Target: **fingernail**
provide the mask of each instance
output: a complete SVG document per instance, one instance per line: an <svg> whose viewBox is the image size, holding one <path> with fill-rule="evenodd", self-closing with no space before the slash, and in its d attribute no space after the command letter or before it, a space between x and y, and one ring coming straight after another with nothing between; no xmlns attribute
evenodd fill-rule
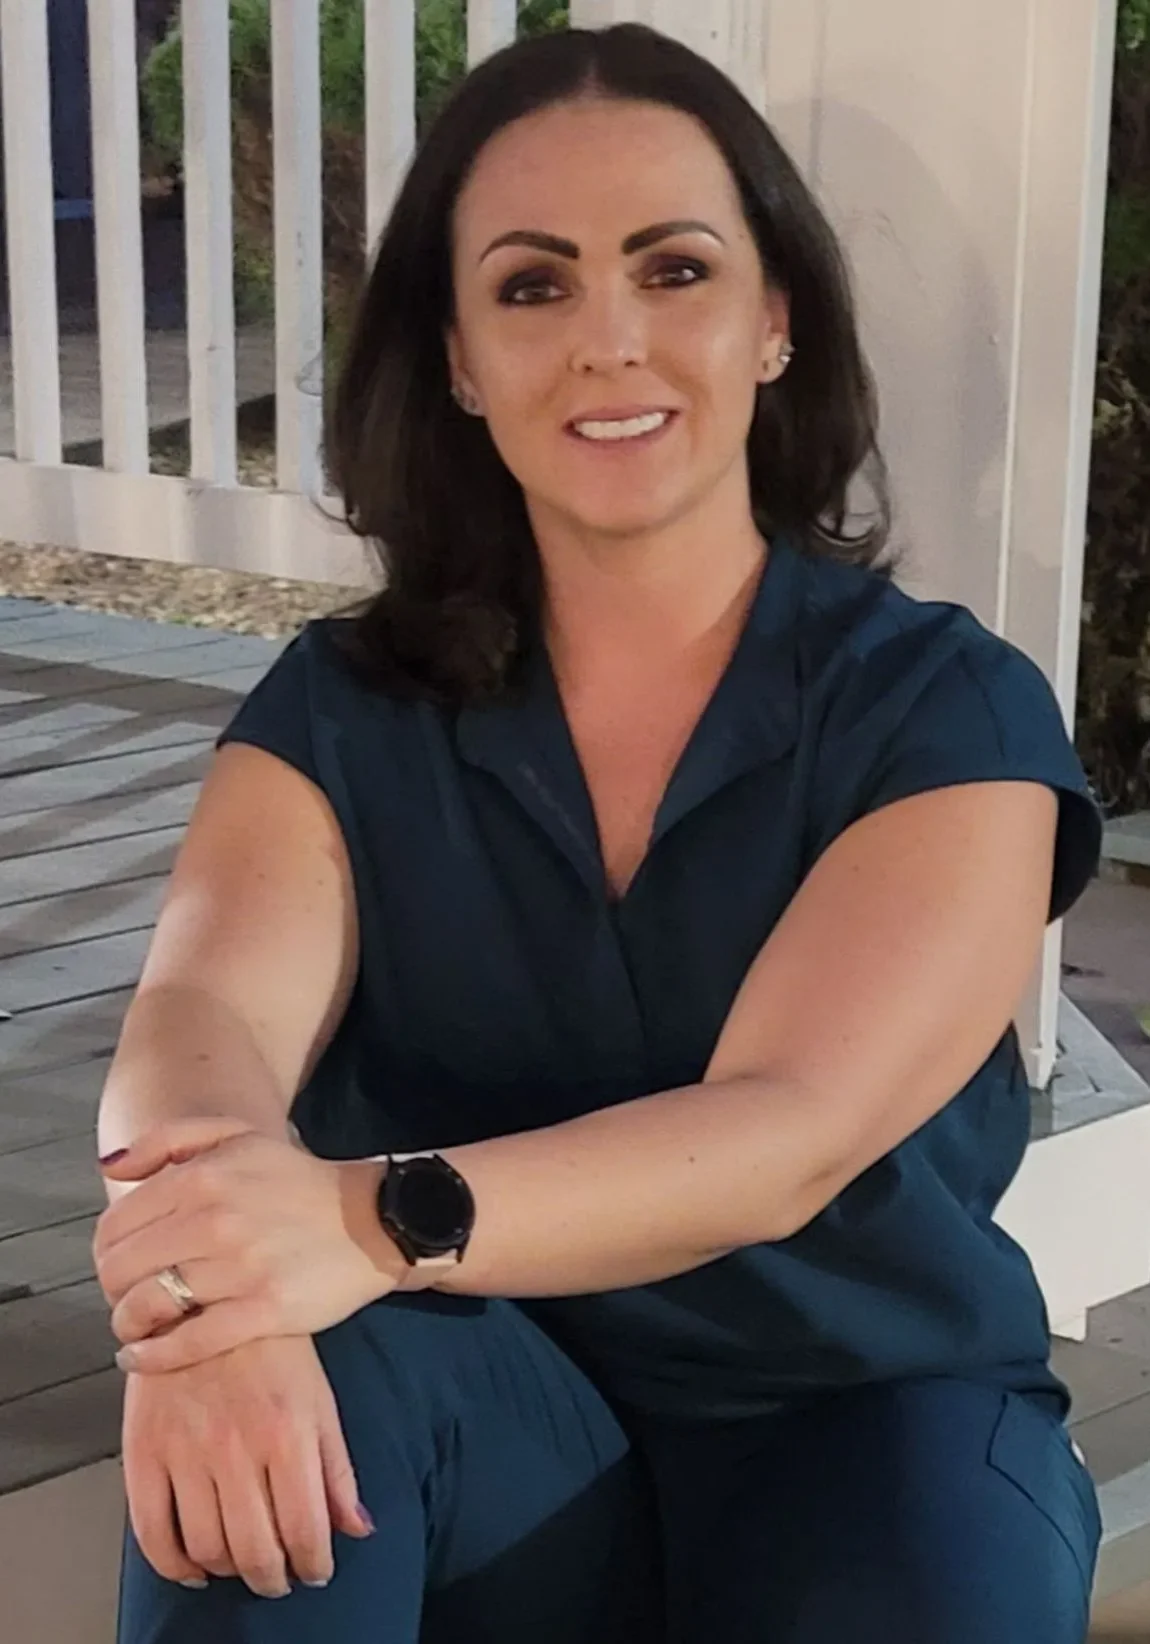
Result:
<svg viewBox="0 0 1150 1644"><path fill-rule="evenodd" d="M180 1580L179 1584L186 1589L199 1591L206 1590L209 1585L207 1579L191 1578Z"/></svg>
<svg viewBox="0 0 1150 1644"><path fill-rule="evenodd" d="M375 1533L377 1527L371 1515L364 1505L361 1503L357 1505L357 1515L365 1530L369 1533Z"/></svg>
<svg viewBox="0 0 1150 1644"><path fill-rule="evenodd" d="M329 1586L329 1579L324 1579L303 1581L302 1585L307 1588L312 1589L323 1589Z"/></svg>
<svg viewBox="0 0 1150 1644"><path fill-rule="evenodd" d="M129 1153L129 1149L125 1147L116 1150L108 1154L99 1157L99 1164L103 1167L113 1166Z"/></svg>
<svg viewBox="0 0 1150 1644"><path fill-rule="evenodd" d="M120 1349L115 1356L115 1362L122 1372L129 1373L135 1370L138 1364L138 1356L135 1349L131 1346Z"/></svg>

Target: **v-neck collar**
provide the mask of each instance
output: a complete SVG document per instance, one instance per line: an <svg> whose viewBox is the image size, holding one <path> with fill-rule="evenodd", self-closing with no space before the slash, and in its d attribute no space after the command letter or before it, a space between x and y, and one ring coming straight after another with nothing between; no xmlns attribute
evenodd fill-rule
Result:
<svg viewBox="0 0 1150 1644"><path fill-rule="evenodd" d="M690 736L656 812L648 853L681 821L732 782L756 768L779 759L794 746L798 733L797 631L805 566L801 551L786 538L774 540L736 650ZM488 706L463 708L456 722L457 747L464 761L495 776L557 847L590 890L614 900L607 885L594 810L545 644L540 640L531 650L521 691Z"/></svg>

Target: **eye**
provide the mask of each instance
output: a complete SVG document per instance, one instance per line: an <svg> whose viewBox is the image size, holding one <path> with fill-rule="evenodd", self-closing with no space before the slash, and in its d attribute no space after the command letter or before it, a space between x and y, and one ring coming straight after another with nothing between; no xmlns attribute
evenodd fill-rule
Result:
<svg viewBox="0 0 1150 1644"><path fill-rule="evenodd" d="M707 264L695 258L681 257L668 258L664 257L643 282L658 289L684 287L694 285L710 278L711 271Z"/></svg>
<svg viewBox="0 0 1150 1644"><path fill-rule="evenodd" d="M512 276L499 287L497 300L500 304L508 306L536 306L552 301L563 292L552 271L545 269L535 269L520 272Z"/></svg>

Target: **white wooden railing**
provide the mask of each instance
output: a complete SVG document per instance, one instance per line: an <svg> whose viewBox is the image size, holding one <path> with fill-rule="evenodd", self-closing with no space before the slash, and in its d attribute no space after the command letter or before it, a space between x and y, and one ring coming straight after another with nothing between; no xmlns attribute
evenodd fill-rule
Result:
<svg viewBox="0 0 1150 1644"><path fill-rule="evenodd" d="M15 457L0 461L0 538L340 582L361 582L365 564L361 546L314 505L322 490L320 444L323 321L319 0L273 0L272 15L275 301L276 489L238 485L228 0L182 0L184 152L190 440L189 478L150 474L134 0L88 0L103 465L96 468L63 462L50 119L47 0L0 0L0 71L2 75ZM415 135L415 0L365 0L365 211L370 245L385 221L413 148ZM473 63L514 38L518 0L467 0L468 50Z"/></svg>

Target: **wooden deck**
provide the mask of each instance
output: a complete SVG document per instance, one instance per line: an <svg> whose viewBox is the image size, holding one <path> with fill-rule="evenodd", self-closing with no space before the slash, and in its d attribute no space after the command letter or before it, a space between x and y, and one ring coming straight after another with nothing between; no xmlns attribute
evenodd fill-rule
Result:
<svg viewBox="0 0 1150 1644"><path fill-rule="evenodd" d="M90 1236L104 1193L92 1160L95 1107L126 1004L146 950L162 887L219 730L280 649L274 642L12 600L0 600L0 1204L0 1495L116 1452L121 1379L114 1367L105 1306L91 1276Z"/></svg>
<svg viewBox="0 0 1150 1644"><path fill-rule="evenodd" d="M164 881L220 727L281 649L273 642L0 599L0 1496L76 1470L118 1452L121 1384L103 1302L92 1279L88 1240L104 1195L93 1161L94 1111L122 1015L143 958ZM1096 1310L1087 1342L1058 1344L1058 1364L1076 1390L1075 1429L1101 1484L1138 1478L1144 1468L1143 1497L1150 1488L1150 1291ZM1079 913L1094 975L1107 960L1107 908L1087 897ZM1095 887L1112 903L1116 887Z"/></svg>

